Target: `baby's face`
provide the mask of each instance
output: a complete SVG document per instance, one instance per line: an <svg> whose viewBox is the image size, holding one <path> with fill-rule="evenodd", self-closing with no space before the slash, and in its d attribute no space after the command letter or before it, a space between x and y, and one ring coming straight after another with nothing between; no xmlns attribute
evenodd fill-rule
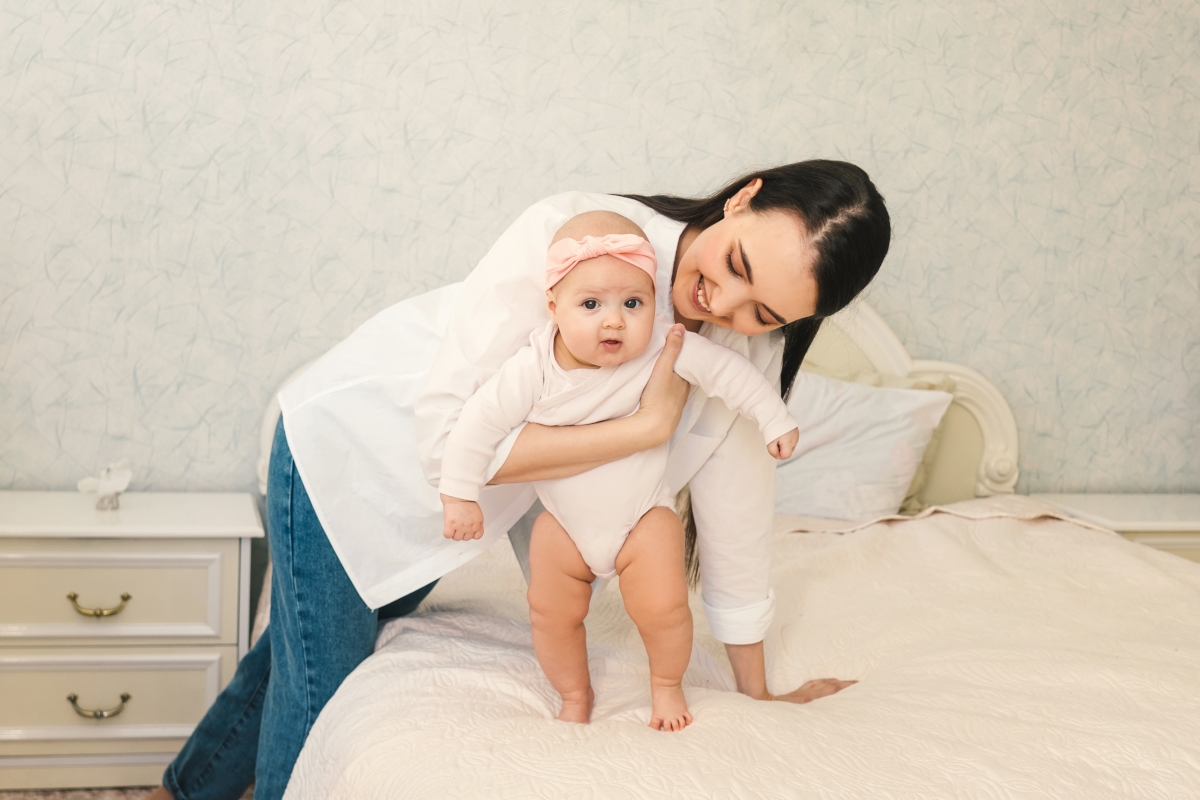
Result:
<svg viewBox="0 0 1200 800"><path fill-rule="evenodd" d="M547 293L549 310L558 327L562 342L578 362L595 367L614 366L641 355L649 344L654 323L654 287L652 279L646 272L613 256L605 255L581 262Z"/></svg>

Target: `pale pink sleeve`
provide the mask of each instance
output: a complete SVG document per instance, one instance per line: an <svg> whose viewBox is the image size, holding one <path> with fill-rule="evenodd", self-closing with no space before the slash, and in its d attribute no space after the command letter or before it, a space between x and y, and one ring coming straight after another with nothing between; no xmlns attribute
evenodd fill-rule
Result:
<svg viewBox="0 0 1200 800"><path fill-rule="evenodd" d="M532 347L526 346L505 362L498 371L468 398L446 441L441 466L439 493L465 500L478 501L481 487L487 482L490 465L497 447L511 431L525 421L537 399L537 394L542 382L541 365Z"/></svg>
<svg viewBox="0 0 1200 800"><path fill-rule="evenodd" d="M689 382L697 386L707 396L721 399L730 409L755 422L764 438L764 443L768 443L797 428L776 388L750 361L728 348L713 342L700 335L689 332L685 334L684 344L675 366L675 372Z"/></svg>

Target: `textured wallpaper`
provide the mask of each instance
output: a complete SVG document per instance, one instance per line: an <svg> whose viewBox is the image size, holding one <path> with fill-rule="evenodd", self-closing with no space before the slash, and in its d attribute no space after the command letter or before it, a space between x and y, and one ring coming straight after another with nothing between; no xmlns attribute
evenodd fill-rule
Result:
<svg viewBox="0 0 1200 800"><path fill-rule="evenodd" d="M248 489L253 486L259 416L279 381L392 302L462 278L505 226L532 200L563 190L700 193L748 168L813 157L842 157L866 167L889 202L895 229L893 249L868 297L916 357L960 361L990 376L1013 406L1021 436L1021 490L1200 491L1200 4L1175 0L1032 2L800 2L567 4L272 0L253 3L0 0L0 488L68 488L112 459L131 458L137 489Z"/></svg>

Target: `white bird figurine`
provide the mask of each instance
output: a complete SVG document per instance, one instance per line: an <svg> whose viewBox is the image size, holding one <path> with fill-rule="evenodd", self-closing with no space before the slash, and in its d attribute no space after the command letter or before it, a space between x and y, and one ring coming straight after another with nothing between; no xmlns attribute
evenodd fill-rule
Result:
<svg viewBox="0 0 1200 800"><path fill-rule="evenodd" d="M80 492L97 494L96 505L97 510L113 510L119 508L119 494L127 488L131 480L132 474L127 458L109 465L101 471L99 477L87 477L78 482L77 487Z"/></svg>

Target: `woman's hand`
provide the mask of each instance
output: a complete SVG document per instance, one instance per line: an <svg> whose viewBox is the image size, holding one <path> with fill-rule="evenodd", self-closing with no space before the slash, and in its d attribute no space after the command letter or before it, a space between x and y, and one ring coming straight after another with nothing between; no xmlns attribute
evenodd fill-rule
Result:
<svg viewBox="0 0 1200 800"><path fill-rule="evenodd" d="M831 678L811 679L799 688L789 693L782 695L771 696L771 699L801 704L834 694L858 682L854 680L842 680Z"/></svg>
<svg viewBox="0 0 1200 800"><path fill-rule="evenodd" d="M670 330L662 352L656 362L650 377L641 395L640 407L635 416L641 417L647 425L648 436L660 445L669 440L679 422L691 388L690 384L674 372L675 362L681 350L684 338L684 327L680 324L674 324Z"/></svg>
<svg viewBox="0 0 1200 800"><path fill-rule="evenodd" d="M845 681L831 678L809 680L798 689L783 695L772 695L767 691L763 642L741 645L726 644L725 648L733 670L738 692L758 700L777 700L801 704L834 694L858 681L852 680Z"/></svg>

